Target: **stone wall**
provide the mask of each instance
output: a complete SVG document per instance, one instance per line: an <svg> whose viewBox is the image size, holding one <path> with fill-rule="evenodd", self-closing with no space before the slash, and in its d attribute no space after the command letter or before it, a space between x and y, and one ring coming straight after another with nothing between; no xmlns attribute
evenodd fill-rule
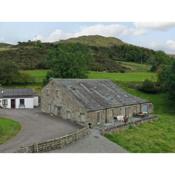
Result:
<svg viewBox="0 0 175 175"><path fill-rule="evenodd" d="M64 86L56 84L54 81L50 81L42 90L41 101L41 110L46 113L54 114L56 116L60 117L64 119L68 119L77 123L82 124L86 122L86 119L87 113L85 109L75 98Z"/></svg>
<svg viewBox="0 0 175 175"><path fill-rule="evenodd" d="M38 143L33 144L28 146L21 147L20 149L15 152L19 153L33 153L46 152L58 149L60 149L66 146L67 145L72 143L80 139L89 134L89 129L86 127L84 127L72 133L65 135L65 136L53 139Z"/></svg>
<svg viewBox="0 0 175 175"><path fill-rule="evenodd" d="M116 133L122 131L124 129L126 129L131 126L134 126L145 123L146 122L151 122L158 119L158 117L156 116L148 116L150 117L138 118L137 120L126 123L126 124L124 123L117 125L110 126L101 128L100 130L102 135L106 134L107 133Z"/></svg>
<svg viewBox="0 0 175 175"><path fill-rule="evenodd" d="M153 105L150 103L145 103L143 104L139 104L127 106L118 107L114 108L115 107L111 108L102 110L94 111L88 113L87 122L91 123L92 125L92 127L98 125L104 125L106 123L113 123L114 121L114 117L118 116L119 115L123 115L123 116L127 115L128 117L132 117L134 113L138 113L141 112L142 106L143 105L147 105L148 107L148 112L150 115L153 111Z"/></svg>

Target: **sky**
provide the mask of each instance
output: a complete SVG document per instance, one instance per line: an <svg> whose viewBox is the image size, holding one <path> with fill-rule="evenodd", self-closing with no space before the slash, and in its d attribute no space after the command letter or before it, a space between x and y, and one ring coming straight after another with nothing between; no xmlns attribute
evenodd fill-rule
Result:
<svg viewBox="0 0 175 175"><path fill-rule="evenodd" d="M79 36L86 35L98 35L114 37L118 38L128 43L149 48L156 50L162 50L166 52L166 53L175 54L175 23L169 22L125 22L106 22L102 23L96 22L0 22L0 42L15 44L20 41L24 41L33 40L31 41L40 40L43 42L52 42Z"/></svg>

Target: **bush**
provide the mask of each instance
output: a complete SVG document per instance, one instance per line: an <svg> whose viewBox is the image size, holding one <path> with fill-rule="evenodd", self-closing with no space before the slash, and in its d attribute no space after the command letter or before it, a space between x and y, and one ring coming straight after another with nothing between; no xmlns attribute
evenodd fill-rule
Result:
<svg viewBox="0 0 175 175"><path fill-rule="evenodd" d="M172 64L168 66L164 66L160 72L159 72L158 76L158 80L161 86L159 86L163 89L162 90L168 93L170 100L171 98L174 102L175 96L175 62L174 60Z"/></svg>
<svg viewBox="0 0 175 175"><path fill-rule="evenodd" d="M15 83L19 76L19 70L18 66L14 63L9 61L0 61L0 84L5 85L10 85Z"/></svg>
<svg viewBox="0 0 175 175"><path fill-rule="evenodd" d="M139 87L138 85L138 90L142 91L146 93L154 93L152 94L156 93L159 93L160 92L160 88L158 84L155 82L153 82L149 80L145 80Z"/></svg>

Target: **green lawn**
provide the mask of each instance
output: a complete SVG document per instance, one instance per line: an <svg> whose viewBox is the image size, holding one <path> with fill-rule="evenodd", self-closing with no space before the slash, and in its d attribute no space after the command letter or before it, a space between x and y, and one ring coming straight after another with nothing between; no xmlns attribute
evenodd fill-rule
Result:
<svg viewBox="0 0 175 175"><path fill-rule="evenodd" d="M2 144L6 142L8 140L14 136L20 131L21 127L21 125L16 121L9 119L0 117L0 144Z"/></svg>
<svg viewBox="0 0 175 175"><path fill-rule="evenodd" d="M124 130L122 132L113 134L106 134L106 137L112 141L120 145L128 150L128 151L133 152L153 153L166 152L175 152L175 109L171 103L166 95L167 94L155 94L157 95L146 94L130 88L128 88L126 83L120 83L121 86L130 93L131 93L142 98L150 100L154 105L154 112L159 116L158 120L150 123L146 123L141 125Z"/></svg>
<svg viewBox="0 0 175 175"><path fill-rule="evenodd" d="M91 71L88 76L90 77L88 78L97 79L109 79L117 81L130 82L140 82L146 80L144 79L149 79L153 81L155 81L157 78L155 73L147 72L135 72L119 73L113 73L101 72L97 72Z"/></svg>
<svg viewBox="0 0 175 175"><path fill-rule="evenodd" d="M22 85L18 85L14 87L21 88L30 88L34 90L35 92L40 93L41 90L43 86L43 81L47 74L48 70L26 70L24 71L20 71L28 74L34 79L35 83L34 84Z"/></svg>
<svg viewBox="0 0 175 175"><path fill-rule="evenodd" d="M26 71L21 71L28 74L32 77L33 77L36 83L42 83L44 78L46 77L48 70L24 70Z"/></svg>
<svg viewBox="0 0 175 175"><path fill-rule="evenodd" d="M146 79L149 79L155 81L156 79L156 75L155 73L147 72L136 72L118 73L114 73L100 72L90 71L88 75L89 78L94 79L109 79L118 81L133 82L142 81ZM48 71L49 70L25 70L27 71L22 71L26 73L27 73L34 78L37 83L42 83L42 82L46 75Z"/></svg>

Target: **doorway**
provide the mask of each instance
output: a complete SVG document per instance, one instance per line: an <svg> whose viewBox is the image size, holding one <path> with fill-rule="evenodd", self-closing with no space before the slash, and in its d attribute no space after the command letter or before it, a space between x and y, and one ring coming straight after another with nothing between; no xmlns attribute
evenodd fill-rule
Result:
<svg viewBox="0 0 175 175"><path fill-rule="evenodd" d="M108 123L107 114L107 108L105 111L105 123Z"/></svg>
<svg viewBox="0 0 175 175"><path fill-rule="evenodd" d="M141 108L141 112L143 112L147 113L148 111L148 105L146 104L142 104Z"/></svg>
<svg viewBox="0 0 175 175"><path fill-rule="evenodd" d="M14 108L12 109L16 108L16 103L15 99L11 99L11 108Z"/></svg>

